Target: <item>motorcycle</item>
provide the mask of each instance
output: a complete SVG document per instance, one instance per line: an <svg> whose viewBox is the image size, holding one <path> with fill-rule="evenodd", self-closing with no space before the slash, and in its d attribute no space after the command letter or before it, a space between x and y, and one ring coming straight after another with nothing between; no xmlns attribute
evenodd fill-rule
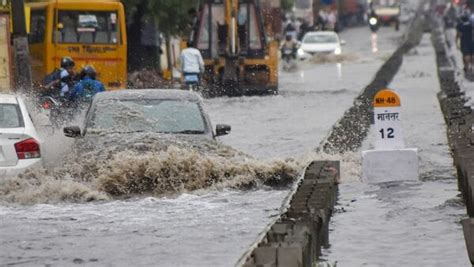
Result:
<svg viewBox="0 0 474 267"><path fill-rule="evenodd" d="M288 71L292 70L296 68L295 55L295 49L286 47L283 47L281 52L282 54L283 70Z"/></svg>
<svg viewBox="0 0 474 267"><path fill-rule="evenodd" d="M370 17L369 20L369 24L370 30L373 32L371 33L376 33L378 31L379 25L379 21L377 17Z"/></svg>
<svg viewBox="0 0 474 267"><path fill-rule="evenodd" d="M42 110L49 112L49 115L48 115L50 123L56 128L59 128L63 126L67 123L73 121L77 112L75 106L67 100L64 100L54 96L50 95L44 95L40 97L40 106Z"/></svg>

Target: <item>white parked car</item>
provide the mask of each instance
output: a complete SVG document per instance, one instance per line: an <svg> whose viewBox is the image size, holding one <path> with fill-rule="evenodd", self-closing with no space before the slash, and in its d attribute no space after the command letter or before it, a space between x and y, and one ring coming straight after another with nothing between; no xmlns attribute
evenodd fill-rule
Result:
<svg viewBox="0 0 474 267"><path fill-rule="evenodd" d="M29 168L36 167L41 167L43 163L41 151L42 143L36 131L29 113L23 100L19 96L4 94L0 94L0 175L14 175L22 172Z"/></svg>
<svg viewBox="0 0 474 267"><path fill-rule="evenodd" d="M316 54L331 54L340 55L342 52L342 46L345 42L341 41L337 33L330 31L318 31L316 32L310 32L306 33L302 40L300 47L298 50L297 55L299 59L304 60L309 58Z"/></svg>

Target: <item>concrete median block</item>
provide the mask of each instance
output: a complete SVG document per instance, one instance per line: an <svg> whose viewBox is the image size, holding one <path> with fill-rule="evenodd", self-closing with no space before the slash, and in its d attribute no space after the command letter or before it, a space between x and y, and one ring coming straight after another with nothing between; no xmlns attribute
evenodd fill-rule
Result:
<svg viewBox="0 0 474 267"><path fill-rule="evenodd" d="M292 245L292 247L282 247L278 248L277 258L278 266L285 267L303 267L303 250L302 246Z"/></svg>
<svg viewBox="0 0 474 267"><path fill-rule="evenodd" d="M273 225L271 229L272 232L278 234L287 234L289 228L288 224L277 223Z"/></svg>
<svg viewBox="0 0 474 267"><path fill-rule="evenodd" d="M257 266L265 266L272 267L277 266L277 248L273 247L259 247L254 250L253 256L254 255L255 264L257 264Z"/></svg>
<svg viewBox="0 0 474 267"><path fill-rule="evenodd" d="M465 219L461 221L463 228L466 245L468 252L469 258L472 264L474 265L474 218L468 218L470 219Z"/></svg>
<svg viewBox="0 0 474 267"><path fill-rule="evenodd" d="M247 267L257 267L269 266L286 267L313 266L321 254L322 240L327 244L328 223L334 207L340 170L339 162L335 161L314 161L306 170L303 180L298 184L298 188L292 196L289 208L270 229L266 234L265 238L259 242L259 246L253 250L246 260Z"/></svg>
<svg viewBox="0 0 474 267"><path fill-rule="evenodd" d="M363 175L363 180L364 180L370 183L377 183L393 181L412 180L418 180L419 176L418 171L418 160L417 149L398 149L394 150L373 150L363 151L362 155L363 159L362 169Z"/></svg>

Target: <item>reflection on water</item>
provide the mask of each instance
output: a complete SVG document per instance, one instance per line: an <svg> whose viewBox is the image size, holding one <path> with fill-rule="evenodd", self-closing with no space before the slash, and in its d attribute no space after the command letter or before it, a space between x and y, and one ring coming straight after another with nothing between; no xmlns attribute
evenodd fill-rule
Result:
<svg viewBox="0 0 474 267"><path fill-rule="evenodd" d="M371 37L371 41L372 51L373 53L377 53L379 51L378 46L378 37L377 33L372 33Z"/></svg>
<svg viewBox="0 0 474 267"><path fill-rule="evenodd" d="M339 80L342 79L343 74L342 63L337 63L336 66L337 72L337 76Z"/></svg>

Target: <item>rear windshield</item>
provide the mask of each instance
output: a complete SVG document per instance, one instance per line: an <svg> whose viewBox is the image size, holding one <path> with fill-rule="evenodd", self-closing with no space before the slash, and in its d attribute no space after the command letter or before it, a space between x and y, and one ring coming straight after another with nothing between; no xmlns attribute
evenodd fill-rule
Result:
<svg viewBox="0 0 474 267"><path fill-rule="evenodd" d="M118 17L116 12L94 11L68 11L62 10L58 12L58 20L56 41L59 43L70 43L93 44L119 44L119 24Z"/></svg>
<svg viewBox="0 0 474 267"><path fill-rule="evenodd" d="M18 105L12 104L0 104L0 128L16 128L23 127L23 122L21 117L21 113L19 108Z"/></svg>
<svg viewBox="0 0 474 267"><path fill-rule="evenodd" d="M338 41L338 39L336 35L306 35L308 36L304 37L303 43L311 43L309 44L318 43L337 43Z"/></svg>

